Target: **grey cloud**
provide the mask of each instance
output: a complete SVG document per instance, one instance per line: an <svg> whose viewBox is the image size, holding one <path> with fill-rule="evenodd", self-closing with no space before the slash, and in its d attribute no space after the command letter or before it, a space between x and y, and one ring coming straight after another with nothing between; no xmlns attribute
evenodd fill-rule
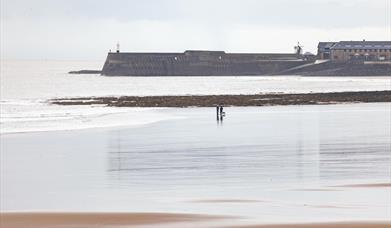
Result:
<svg viewBox="0 0 391 228"><path fill-rule="evenodd" d="M320 27L349 27L372 26L385 26L387 21L387 0L346 0L342 1L328 0L303 0L299 1L285 0L114 0L110 1L96 0L86 0L82 1L74 0L63 1L55 0L37 0L33 1L13 0L1 0L6 3L2 13L2 19L15 19L22 18L28 20L63 20L76 21L80 19L100 20L111 19L119 21L149 20L170 21L185 21L195 23L228 25L233 23L244 24L255 24L275 26Z"/></svg>
<svg viewBox="0 0 391 228"><path fill-rule="evenodd" d="M193 0L53 0L0 0L1 19L0 46L1 58L24 58L89 59L104 58L105 52L119 40L126 51L182 51L186 49L208 49L232 51L266 51L270 52L283 51L291 51L293 45L299 40L313 52L318 40L336 40L373 39L378 40L391 39L391 0Z"/></svg>

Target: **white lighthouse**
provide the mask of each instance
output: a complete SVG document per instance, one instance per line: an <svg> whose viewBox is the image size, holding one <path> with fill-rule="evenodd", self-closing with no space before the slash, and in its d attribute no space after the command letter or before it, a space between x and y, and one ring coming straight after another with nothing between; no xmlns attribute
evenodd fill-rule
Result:
<svg viewBox="0 0 391 228"><path fill-rule="evenodd" d="M119 53L120 51L120 45L118 41L116 47L116 52Z"/></svg>

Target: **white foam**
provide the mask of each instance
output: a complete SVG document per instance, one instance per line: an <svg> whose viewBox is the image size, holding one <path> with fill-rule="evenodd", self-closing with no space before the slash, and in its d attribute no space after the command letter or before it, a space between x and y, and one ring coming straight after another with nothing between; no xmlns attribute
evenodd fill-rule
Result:
<svg viewBox="0 0 391 228"><path fill-rule="evenodd" d="M104 127L129 126L136 126L174 118L179 118L172 115L168 115L158 111L158 109L146 108L122 108L99 106L64 106L50 105L45 103L32 101L29 103L26 101L16 102L12 101L8 103L3 101L1 105L2 111L0 121L1 126L0 130L0 134L15 133L45 131L71 130Z"/></svg>

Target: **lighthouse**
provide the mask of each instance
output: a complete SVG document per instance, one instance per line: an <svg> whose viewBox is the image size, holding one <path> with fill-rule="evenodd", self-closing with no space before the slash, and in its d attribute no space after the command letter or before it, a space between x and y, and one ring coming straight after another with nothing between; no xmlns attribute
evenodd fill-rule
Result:
<svg viewBox="0 0 391 228"><path fill-rule="evenodd" d="M118 41L116 47L116 52L119 53L120 51L120 45Z"/></svg>

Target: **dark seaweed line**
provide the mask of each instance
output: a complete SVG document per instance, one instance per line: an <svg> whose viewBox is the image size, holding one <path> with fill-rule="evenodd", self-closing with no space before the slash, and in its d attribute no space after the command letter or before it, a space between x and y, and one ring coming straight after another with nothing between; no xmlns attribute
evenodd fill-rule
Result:
<svg viewBox="0 0 391 228"><path fill-rule="evenodd" d="M385 91L371 91L349 92L321 93L297 94L270 94L248 95L205 95L183 96L132 96L110 97L93 97L71 98L50 99L48 103L59 105L102 105L118 107L212 107L221 104L225 106L261 106L284 105L305 105L349 103L363 103L386 102L391 102L391 90Z"/></svg>

